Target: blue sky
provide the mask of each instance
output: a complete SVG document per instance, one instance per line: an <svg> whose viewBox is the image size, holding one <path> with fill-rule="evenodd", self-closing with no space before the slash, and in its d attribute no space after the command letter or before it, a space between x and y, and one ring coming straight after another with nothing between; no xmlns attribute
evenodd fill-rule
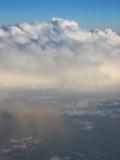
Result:
<svg viewBox="0 0 120 160"><path fill-rule="evenodd" d="M18 23L22 21L31 21L29 22L43 20L49 20L54 16L59 16L66 19L72 19L76 20L80 22L82 27L83 26L88 28L92 28L96 27L101 28L112 28L113 30L120 31L119 29L120 23L120 0L0 0L0 24L11 24Z"/></svg>

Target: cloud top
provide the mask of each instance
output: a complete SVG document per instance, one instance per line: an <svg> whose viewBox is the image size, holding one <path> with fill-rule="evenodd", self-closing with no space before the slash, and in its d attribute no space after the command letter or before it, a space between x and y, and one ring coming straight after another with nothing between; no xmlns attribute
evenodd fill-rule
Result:
<svg viewBox="0 0 120 160"><path fill-rule="evenodd" d="M80 27L80 25L75 21L61 19L63 18L54 17L50 22L22 23L17 25L5 26L0 26L0 89L13 88L21 88L19 87L32 88L36 87L39 88L73 88L79 90L97 90L107 88L113 88L120 85L120 74L119 70L120 66L120 35L110 29L100 30L101 29L88 30Z"/></svg>

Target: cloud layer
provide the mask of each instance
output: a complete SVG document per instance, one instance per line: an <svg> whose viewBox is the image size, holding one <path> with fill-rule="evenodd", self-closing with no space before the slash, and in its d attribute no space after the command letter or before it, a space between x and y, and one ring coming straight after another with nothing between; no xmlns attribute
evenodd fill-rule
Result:
<svg viewBox="0 0 120 160"><path fill-rule="evenodd" d="M116 33L109 29L101 30L97 29L91 30L82 29L76 21L66 20L59 18L54 17L50 22L39 22L31 24L27 22L12 26L1 26L0 29L0 89L13 88L18 88L22 87L29 88L73 88L79 90L97 90L105 88L112 88L120 85L120 70L119 72L120 64L120 36Z"/></svg>

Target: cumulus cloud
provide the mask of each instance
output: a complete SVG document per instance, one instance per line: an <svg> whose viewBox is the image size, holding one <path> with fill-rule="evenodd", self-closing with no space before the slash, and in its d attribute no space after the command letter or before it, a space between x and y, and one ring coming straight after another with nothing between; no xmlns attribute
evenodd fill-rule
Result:
<svg viewBox="0 0 120 160"><path fill-rule="evenodd" d="M120 85L120 74L119 70L120 64L120 35L110 29L100 30L101 29L88 30L80 27L80 25L75 21L69 20L65 20L60 18L54 17L50 22L22 23L12 26L1 26L0 29L0 89L13 88L18 88L22 87L31 88L37 87L38 88L73 88L79 90L97 90L105 88L111 88Z"/></svg>

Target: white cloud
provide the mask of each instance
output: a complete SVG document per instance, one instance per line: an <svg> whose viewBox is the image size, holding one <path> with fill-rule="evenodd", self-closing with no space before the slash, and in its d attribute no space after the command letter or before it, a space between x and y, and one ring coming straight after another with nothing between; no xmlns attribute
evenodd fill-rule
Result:
<svg viewBox="0 0 120 160"><path fill-rule="evenodd" d="M15 26L1 26L0 29L0 88L4 89L8 88L12 88L27 87L31 88L35 87L40 88L73 88L79 90L96 90L106 88L110 88L120 85L120 74L119 70L120 64L120 36L116 33L109 29L102 30L96 29L93 31L87 30L80 27L77 22L63 19L55 17L49 22L38 22L31 24L26 22Z"/></svg>
<svg viewBox="0 0 120 160"><path fill-rule="evenodd" d="M62 159L56 156L53 157L49 159L52 160L60 160Z"/></svg>

